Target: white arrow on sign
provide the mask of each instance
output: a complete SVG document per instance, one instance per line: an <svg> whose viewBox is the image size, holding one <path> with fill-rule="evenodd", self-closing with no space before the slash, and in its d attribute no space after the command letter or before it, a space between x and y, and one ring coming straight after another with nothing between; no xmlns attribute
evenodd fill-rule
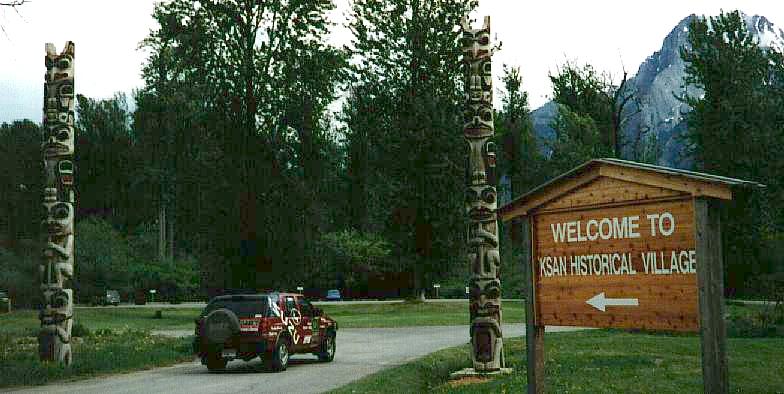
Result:
<svg viewBox="0 0 784 394"><path fill-rule="evenodd" d="M607 311L606 310L606 306L639 306L638 298L606 298L604 292L602 292L587 300L586 303L603 312Z"/></svg>

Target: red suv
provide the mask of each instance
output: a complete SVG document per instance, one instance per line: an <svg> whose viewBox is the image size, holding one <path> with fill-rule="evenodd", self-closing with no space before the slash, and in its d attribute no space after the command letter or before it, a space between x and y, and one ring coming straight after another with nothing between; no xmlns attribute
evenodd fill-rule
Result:
<svg viewBox="0 0 784 394"><path fill-rule="evenodd" d="M274 293L230 295L216 297L207 305L196 320L194 351L210 371L223 370L229 360L238 359L249 361L258 356L264 361L266 367L273 371L281 371L286 369L291 353L312 353L325 362L332 361L335 356L337 323L311 304L301 293Z"/></svg>

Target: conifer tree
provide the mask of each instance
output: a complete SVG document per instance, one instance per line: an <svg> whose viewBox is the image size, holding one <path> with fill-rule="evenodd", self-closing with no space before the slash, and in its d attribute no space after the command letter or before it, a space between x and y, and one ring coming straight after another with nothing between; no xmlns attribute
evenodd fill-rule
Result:
<svg viewBox="0 0 784 394"><path fill-rule="evenodd" d="M715 174L757 181L767 184L765 190L735 190L733 201L726 204L722 219L728 287L735 290L742 289L748 278L772 270L773 259L765 253L766 243L781 236L784 223L784 212L780 203L784 198L784 184L781 180L784 166L778 147L784 139L784 64L781 53L774 48L761 49L737 10L708 18L696 18L689 27L688 45L681 49L681 55L686 64L686 76L683 83L692 84L705 93L699 97L686 97L685 102L693 109L686 117L688 128L686 135L687 152L699 170Z"/></svg>
<svg viewBox="0 0 784 394"><path fill-rule="evenodd" d="M626 139L623 131L627 121L639 110L634 92L627 82L627 76L625 72L619 84L615 85L609 75L596 71L592 66L587 64L581 67L568 61L556 74L549 76L553 86L553 99L558 105L558 113L553 125L557 135L553 152L554 160L550 163L554 169L553 175L573 167L584 161L600 157L622 157L624 150L629 143Z"/></svg>
<svg viewBox="0 0 784 394"><path fill-rule="evenodd" d="M499 164L499 172L509 177L510 189L507 193L513 198L524 193L541 182L540 171L541 156L538 149L530 114L528 102L528 93L522 89L522 78L519 67L511 67L504 64L504 74L502 78L505 87L505 91L502 97L503 108L496 118L496 136L503 152Z"/></svg>
<svg viewBox="0 0 784 394"><path fill-rule="evenodd" d="M349 157L350 163L361 163L364 159L368 170L377 175L366 178L365 192L372 196L367 209L374 217L370 226L378 228L396 244L400 271L414 272L414 288L423 289L429 280L461 260L461 248L463 208L465 143L461 137L462 89L461 55L457 37L457 25L471 6L462 0L356 0L351 4L355 19L349 25L355 37L351 47L354 64L354 92L370 95L361 99L373 109L372 116L364 116L355 108L349 110L349 139L365 146L365 152L356 144L350 154L359 156ZM361 188L355 177L355 191Z"/></svg>

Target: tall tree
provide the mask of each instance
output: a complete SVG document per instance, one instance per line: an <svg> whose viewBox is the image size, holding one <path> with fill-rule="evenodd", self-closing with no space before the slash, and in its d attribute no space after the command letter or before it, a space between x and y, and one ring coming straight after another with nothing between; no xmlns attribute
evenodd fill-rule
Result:
<svg viewBox="0 0 784 394"><path fill-rule="evenodd" d="M497 171L506 182L499 181L498 190L498 195L511 199L518 197L544 181L543 172L543 158L539 151L537 144L528 104L528 93L522 89L522 78L519 67L503 66L504 75L502 79L505 89L502 96L502 109L495 118L495 125L497 145L501 146L501 153ZM519 239L519 226L511 226L508 232L513 242L507 244L515 245ZM499 197L499 204L504 200ZM504 223L499 223L502 229ZM504 230L502 234L508 233Z"/></svg>
<svg viewBox="0 0 784 394"><path fill-rule="evenodd" d="M571 63L567 63L554 75L550 75L550 79L553 85L553 100L559 104L559 114L566 112L572 113L561 116L557 123L561 128L556 130L562 132L572 132L580 133L581 128L577 123L567 123L575 119L579 123L584 123L588 117L595 126L598 133L601 153L615 157L621 157L624 146L628 144L624 139L623 129L628 119L638 110L632 105L636 103L634 94L627 82L627 75L625 70L621 82L615 85L607 74L597 72L592 66L587 64L581 67ZM570 140L579 140L583 138L576 134L568 135Z"/></svg>
<svg viewBox="0 0 784 394"><path fill-rule="evenodd" d="M355 145L352 154L364 154L372 160L367 164L375 174L383 174L382 182L366 185L373 194L370 211L383 217L379 219L383 231L395 242L401 269L415 273L414 287L421 290L429 280L459 259L461 232L455 231L462 217L463 201L462 167L465 144L460 137L461 87L460 48L456 39L456 26L472 6L461 0L357 0L352 3L354 19L349 26L355 36L351 48L355 64L354 75L354 91L371 95L358 105L372 107L378 120L359 122L349 121L349 127L372 127L366 131L352 128L350 137L364 144L371 152L363 152L360 146ZM350 157L350 163L360 163L362 157ZM373 89L371 85L381 85L384 89Z"/></svg>
<svg viewBox="0 0 784 394"><path fill-rule="evenodd" d="M539 176L541 159L536 143L528 102L528 93L522 89L522 78L519 67L511 67L504 65L504 74L502 80L506 89L502 97L503 108L496 118L496 136L502 149L501 159L499 163L499 172L509 177L510 182L509 195L513 198L536 186L543 179Z"/></svg>
<svg viewBox="0 0 784 394"><path fill-rule="evenodd" d="M43 192L43 183L40 175L43 171L43 166L40 159L42 132L37 124L28 120L0 124L0 165L4 170L0 172L0 193L3 197L0 203L0 248L4 242L11 249L21 252L17 247L19 241L26 239L37 239L39 234L41 217L40 198Z"/></svg>
<svg viewBox="0 0 784 394"><path fill-rule="evenodd" d="M291 248L292 234L297 234L295 218L303 217L290 202L310 193L301 178L318 179L318 141L325 107L335 96L337 74L343 65L343 55L325 42L330 24L325 16L334 6L331 0L308 1L278 0L263 2L244 0L194 2L177 0L156 6L154 16L160 25L143 44L152 51L144 71L148 92L162 98L189 92L189 100L202 110L200 122L218 142L220 157L216 164L227 187L215 202L228 218L219 220L216 225L224 235L216 248L229 256L230 285L244 287L271 287L273 263L285 266L284 252Z"/></svg>
<svg viewBox="0 0 784 394"><path fill-rule="evenodd" d="M784 227L784 211L781 207L784 185L780 178L784 165L778 146L784 138L784 114L781 110L784 99L784 61L781 53L774 48L762 49L746 26L738 10L708 18L697 18L690 24L688 45L681 49L681 55L686 63L685 83L694 85L705 93L700 97L686 97L685 101L693 109L687 116L687 152L700 170L716 174L759 181L769 186L763 191L737 191L732 202L726 204L723 217L725 257L729 289L740 290L750 276L770 270L771 258L765 254L767 240L781 234Z"/></svg>
<svg viewBox="0 0 784 394"><path fill-rule="evenodd" d="M77 107L78 117L75 126L77 135L76 144L77 155L74 162L77 167L80 190L77 208L79 217L90 216L97 216L124 227L128 225L127 220L135 208L135 202L131 200L128 185L128 173L132 166L130 158L133 140L130 124L131 117L124 94L118 93L112 99L96 100L77 94Z"/></svg>

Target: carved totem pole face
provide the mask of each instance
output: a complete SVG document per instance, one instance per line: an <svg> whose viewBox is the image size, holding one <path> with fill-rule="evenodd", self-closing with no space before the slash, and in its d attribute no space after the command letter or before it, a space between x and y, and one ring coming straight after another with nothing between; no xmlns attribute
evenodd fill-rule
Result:
<svg viewBox="0 0 784 394"><path fill-rule="evenodd" d="M464 134L469 144L467 171L466 210L469 216L468 239L468 260L471 272L469 284L471 327L472 358L475 371L493 371L504 367L501 325L501 284L498 278L500 263L496 210L497 206L496 177L495 173L496 161L495 145L491 140L494 134L492 98L492 53L489 16L482 29L472 30L467 20L463 24L463 57L466 73L466 86L464 118Z"/></svg>
<svg viewBox="0 0 784 394"><path fill-rule="evenodd" d="M61 54L57 54L53 45L47 43L46 50L45 64L47 69L45 77L46 81L44 95L45 99L45 121L52 124L57 123L73 126L74 102L75 97L74 82L74 44L69 42L66 46Z"/></svg>
<svg viewBox="0 0 784 394"><path fill-rule="evenodd" d="M44 202L44 206L46 210L47 214L44 224L48 236L59 238L73 233L73 225L74 213L73 204L67 202L55 201L53 202Z"/></svg>
<svg viewBox="0 0 784 394"><path fill-rule="evenodd" d="M46 180L46 185L56 185L57 195L57 200L75 203L74 180L74 165L72 160L67 159L60 157L49 157L44 160L44 168Z"/></svg>
<svg viewBox="0 0 784 394"><path fill-rule="evenodd" d="M70 342L73 312L73 290L63 288L73 276L73 257L75 204L73 155L75 138L74 133L74 44L68 41L62 53L57 54L54 45L47 43L45 61L46 69L44 91L44 131L41 146L44 164L45 187L44 192L42 227L45 238L42 263L39 269L44 302L40 312L41 328L39 335L39 357L45 361L56 361L67 364L71 362Z"/></svg>
<svg viewBox="0 0 784 394"><path fill-rule="evenodd" d="M65 124L62 124L58 122L53 122L46 125L44 129L44 139L42 143L42 149L44 150L44 154L50 157L73 155L74 151L74 137L73 128Z"/></svg>

